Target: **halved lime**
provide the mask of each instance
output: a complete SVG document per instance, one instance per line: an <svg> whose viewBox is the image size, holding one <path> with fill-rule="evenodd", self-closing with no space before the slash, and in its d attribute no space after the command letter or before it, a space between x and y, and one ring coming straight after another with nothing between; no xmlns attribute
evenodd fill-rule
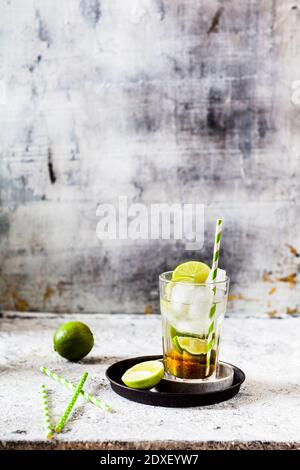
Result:
<svg viewBox="0 0 300 470"><path fill-rule="evenodd" d="M164 374L164 367L161 361L145 361L134 366L127 370L123 375L121 379L128 387L140 389L149 389L153 387L159 383L162 378Z"/></svg>
<svg viewBox="0 0 300 470"><path fill-rule="evenodd" d="M172 281L177 282L184 282L201 283L205 282L210 272L210 267L204 263L197 261L188 261L177 266L172 274Z"/></svg>
<svg viewBox="0 0 300 470"><path fill-rule="evenodd" d="M206 354L208 351L208 344L206 340L200 339L195 337L179 336L175 336L172 341L174 346L178 352L183 353L184 351L192 355L197 355Z"/></svg>

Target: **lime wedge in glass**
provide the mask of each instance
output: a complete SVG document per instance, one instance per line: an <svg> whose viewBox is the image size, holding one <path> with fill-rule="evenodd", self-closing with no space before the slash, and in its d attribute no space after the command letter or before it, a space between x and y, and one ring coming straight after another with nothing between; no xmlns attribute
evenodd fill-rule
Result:
<svg viewBox="0 0 300 470"><path fill-rule="evenodd" d="M206 354L208 351L208 344L206 340L201 339L194 337L179 336L175 336L172 341L174 346L176 350L182 354L184 351L192 355L197 355Z"/></svg>
<svg viewBox="0 0 300 470"><path fill-rule="evenodd" d="M146 361L132 367L126 371L123 375L121 379L128 387L140 389L149 389L153 387L159 383L162 378L164 374L164 368L162 362L158 361Z"/></svg>
<svg viewBox="0 0 300 470"><path fill-rule="evenodd" d="M171 324L170 323L170 328L169 330L171 339L172 338L176 337L174 336L183 337L188 337L198 339L203 339L205 336L202 334L190 333L186 331L180 330L179 330L174 326Z"/></svg>
<svg viewBox="0 0 300 470"><path fill-rule="evenodd" d="M210 272L210 267L203 262L195 261L188 261L177 266L173 272L172 277L172 281L177 282L205 283L206 280Z"/></svg>

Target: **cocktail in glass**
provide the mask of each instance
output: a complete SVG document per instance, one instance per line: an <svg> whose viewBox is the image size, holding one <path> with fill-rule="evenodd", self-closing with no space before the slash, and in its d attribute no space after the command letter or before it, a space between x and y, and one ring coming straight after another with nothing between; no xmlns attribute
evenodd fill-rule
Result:
<svg viewBox="0 0 300 470"><path fill-rule="evenodd" d="M229 285L229 278L224 275L222 280L208 281L202 284L189 282L172 282L172 271L161 274L159 278L160 292L160 304L162 319L163 341L163 359L166 376L170 378L195 380L193 379L212 380L216 375L218 360L221 328L226 309Z"/></svg>

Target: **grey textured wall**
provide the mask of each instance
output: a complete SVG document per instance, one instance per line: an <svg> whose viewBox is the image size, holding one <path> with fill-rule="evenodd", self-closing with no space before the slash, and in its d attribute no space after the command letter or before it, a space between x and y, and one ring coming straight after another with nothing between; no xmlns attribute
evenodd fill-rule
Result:
<svg viewBox="0 0 300 470"><path fill-rule="evenodd" d="M136 202L199 202L206 205L206 233L204 249L197 256L207 261L211 258L214 220L220 215L224 220L221 261L233 280L229 312L253 311L263 315L296 314L300 306L298 282L300 239L299 205L300 147L299 119L300 106L292 103L292 83L300 78L300 1L258 0L46 0L0 1L0 76L2 87L0 112L1 160L1 282L1 308L40 311L118 311L149 312L157 307L157 277L160 272L195 254L186 252L182 243L169 241L101 242L95 236L98 203L115 202L121 194Z"/></svg>

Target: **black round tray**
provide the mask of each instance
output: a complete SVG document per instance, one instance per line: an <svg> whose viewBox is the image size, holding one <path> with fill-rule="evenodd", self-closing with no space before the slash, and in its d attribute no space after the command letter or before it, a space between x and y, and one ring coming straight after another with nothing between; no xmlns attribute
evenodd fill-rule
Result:
<svg viewBox="0 0 300 470"><path fill-rule="evenodd" d="M121 381L121 377L127 369L141 362L145 361L162 359L162 355L155 355L153 356L140 356L119 361L111 365L106 371L106 376L110 382L112 389L118 394L130 400L148 405L170 407L183 407L202 406L209 405L225 401L235 396L239 392L241 384L245 381L245 375L243 371L230 363L234 370L234 375L233 384L225 390L212 392L206 394L188 393L182 393L160 392L155 389L147 390L141 390L128 387Z"/></svg>

